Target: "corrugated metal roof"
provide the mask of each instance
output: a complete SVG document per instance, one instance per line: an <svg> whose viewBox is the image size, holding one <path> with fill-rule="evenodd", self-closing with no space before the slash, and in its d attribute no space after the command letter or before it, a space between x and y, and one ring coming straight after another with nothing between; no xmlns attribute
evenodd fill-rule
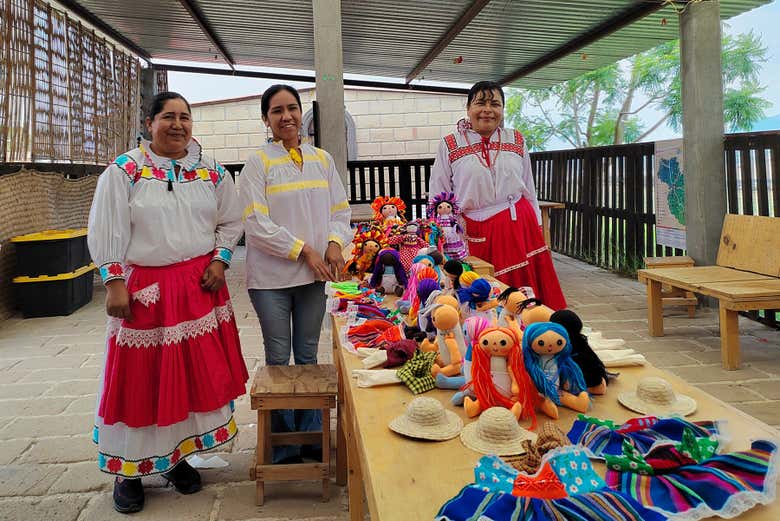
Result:
<svg viewBox="0 0 780 521"><path fill-rule="evenodd" d="M492 0L418 77L427 80L470 83L484 79L500 80L548 55L560 47L631 10L650 4L659 4L662 0L599 0L577 1L555 0ZM345 72L403 79L471 5L473 0L402 0L392 1L342 0L342 31ZM239 65L246 65L314 70L312 5L310 0L277 0L273 2L204 0L190 0L202 13L209 28ZM223 64L224 60L205 33L178 0L139 0L132 2L117 2L113 0L75 0L82 6L149 53L153 58ZM664 8L520 78L512 86L546 87L650 48L662 42L678 38L678 16L670 6ZM726 19L767 3L772 0L721 0L721 17Z"/></svg>

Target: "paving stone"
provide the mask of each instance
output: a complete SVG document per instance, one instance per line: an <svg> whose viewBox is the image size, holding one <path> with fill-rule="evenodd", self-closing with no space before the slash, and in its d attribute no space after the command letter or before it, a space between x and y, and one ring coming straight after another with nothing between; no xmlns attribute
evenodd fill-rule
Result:
<svg viewBox="0 0 780 521"><path fill-rule="evenodd" d="M321 502L321 481L306 481L302 482L265 482L265 505L255 506L255 482L232 485L225 488L217 519L228 521L255 519L313 520L331 517L348 520L344 497L345 491L331 482L331 498L329 502Z"/></svg>
<svg viewBox="0 0 780 521"><path fill-rule="evenodd" d="M726 384L698 384L697 387L717 398L728 403L737 404L743 402L748 402L763 401L766 399L751 389L755 389L756 383L744 384L736 384L728 383Z"/></svg>
<svg viewBox="0 0 780 521"><path fill-rule="evenodd" d="M733 371L729 371L722 369L720 365L702 365L694 367L678 367L670 368L669 371L674 373L689 383L732 382L753 379L765 379L766 375L757 371L751 367L746 367Z"/></svg>
<svg viewBox="0 0 780 521"><path fill-rule="evenodd" d="M54 382L58 383L70 380L81 380L98 379L100 374L100 369L95 367L89 367L87 368L74 368L52 369L44 369L32 371L19 381L22 383L35 382Z"/></svg>
<svg viewBox="0 0 780 521"><path fill-rule="evenodd" d="M32 495L37 496L43 495L65 470L65 466L48 465L31 464L27 465L8 465L0 467L0 497Z"/></svg>
<svg viewBox="0 0 780 521"><path fill-rule="evenodd" d="M99 470L96 460L91 461L72 463L62 466L66 469L62 474L51 486L48 494L67 493L81 493L93 491L109 490L113 485L113 476L104 473Z"/></svg>
<svg viewBox="0 0 780 521"><path fill-rule="evenodd" d="M97 456L97 448L89 435L81 436L56 437L36 439L33 445L19 458L19 463L64 463L81 462L95 460Z"/></svg>
<svg viewBox="0 0 780 521"><path fill-rule="evenodd" d="M88 502L89 498L84 496L68 495L41 498L19 498L0 502L0 519L7 521L27 521L34 520L57 521L75 521Z"/></svg>
<svg viewBox="0 0 780 521"><path fill-rule="evenodd" d="M254 459L254 453L247 452L243 453L213 452L209 452L201 456L204 458L208 458L212 456L217 456L230 463L227 467L212 469L199 469L204 483L209 484L213 484L243 482L249 481L249 470Z"/></svg>
<svg viewBox="0 0 780 521"><path fill-rule="evenodd" d="M684 353L672 352L646 352L644 354L647 360L653 365L659 368L665 368L677 366L699 365L698 361Z"/></svg>
<svg viewBox="0 0 780 521"><path fill-rule="evenodd" d="M64 412L67 414L77 414L94 412L97 404L97 395L93 394L73 399Z"/></svg>
<svg viewBox="0 0 780 521"><path fill-rule="evenodd" d="M251 425L247 425L240 428L236 438L232 452L254 451L257 446L257 428L255 423Z"/></svg>
<svg viewBox="0 0 780 521"><path fill-rule="evenodd" d="M79 368L86 361L88 357L84 355L79 355L69 356L65 355L63 356L47 357L31 358L24 360L18 365L18 369L28 369L32 370L41 369L70 368Z"/></svg>
<svg viewBox="0 0 780 521"><path fill-rule="evenodd" d="M68 398L46 398L5 400L0 400L0 418L27 416L42 416L55 415L63 412L72 400Z"/></svg>
<svg viewBox="0 0 780 521"><path fill-rule="evenodd" d="M10 385L5 385L0 388L0 398L5 399L29 399L39 397L45 392L53 386L49 383L15 383Z"/></svg>
<svg viewBox="0 0 780 521"><path fill-rule="evenodd" d="M64 381L53 386L47 391L46 396L80 396L95 395L99 388L99 379L88 379L86 380L80 380Z"/></svg>
<svg viewBox="0 0 780 521"><path fill-rule="evenodd" d="M94 420L94 414L81 414L79 415L71 415L49 416L18 418L4 429L0 433L0 438L5 439L32 437L56 436L69 435L82 435L91 433Z"/></svg>
<svg viewBox="0 0 780 521"><path fill-rule="evenodd" d="M169 521L175 519L185 521L209 521L217 494L217 487L206 487L197 493L190 495L183 495L170 488L145 488L145 503L144 508L141 512L132 514L132 521ZM128 515L116 512L113 507L112 487L110 487L90 502L79 518L79 521L128 521Z"/></svg>
<svg viewBox="0 0 780 521"><path fill-rule="evenodd" d="M766 402L762 402L746 404L741 404L738 408L750 415L768 424L777 424L778 420L780 417L780 401L768 401Z"/></svg>
<svg viewBox="0 0 780 521"><path fill-rule="evenodd" d="M666 337L659 337L648 341L633 340L627 343L627 347L635 349L641 353L660 352L670 353L679 352L697 352L704 351L706 347L694 342L685 339Z"/></svg>
<svg viewBox="0 0 780 521"><path fill-rule="evenodd" d="M750 383L750 389L761 395L765 400L780 400L780 381L776 380L761 382L754 382Z"/></svg>
<svg viewBox="0 0 780 521"><path fill-rule="evenodd" d="M64 349L59 354L64 356L83 355L102 355L105 353L106 345L105 341L94 343L79 343L60 346ZM56 340L52 342L56 342Z"/></svg>
<svg viewBox="0 0 780 521"><path fill-rule="evenodd" d="M25 451L34 441L30 438L20 438L22 439L6 440L0 443L0 465L8 465L21 456Z"/></svg>

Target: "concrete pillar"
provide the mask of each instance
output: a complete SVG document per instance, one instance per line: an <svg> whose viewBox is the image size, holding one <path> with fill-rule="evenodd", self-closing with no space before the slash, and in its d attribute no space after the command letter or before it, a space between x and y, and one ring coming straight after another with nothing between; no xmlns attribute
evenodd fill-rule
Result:
<svg viewBox="0 0 780 521"><path fill-rule="evenodd" d="M313 0L314 39L316 80L316 93L319 110L319 121L321 132L321 146L333 156L338 171L346 188L347 178L347 148L344 101L343 62L341 20L341 0Z"/></svg>
<svg viewBox="0 0 780 521"><path fill-rule="evenodd" d="M140 78L140 124L139 128L141 135L147 139L151 139L145 124L145 118L151 103L152 98L157 94L157 84L155 70L151 68L142 68Z"/></svg>
<svg viewBox="0 0 780 521"><path fill-rule="evenodd" d="M721 32L719 2L715 0L688 4L680 19L684 160L686 204L687 247L688 253L699 265L710 265L715 263L723 220L727 208L724 157L724 146L723 92L721 69Z"/></svg>

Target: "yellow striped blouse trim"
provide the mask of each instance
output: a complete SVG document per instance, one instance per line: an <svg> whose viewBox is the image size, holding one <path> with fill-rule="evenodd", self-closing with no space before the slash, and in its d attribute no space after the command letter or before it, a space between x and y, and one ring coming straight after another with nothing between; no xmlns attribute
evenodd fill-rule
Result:
<svg viewBox="0 0 780 521"><path fill-rule="evenodd" d="M310 181L302 181L266 186L266 193L267 195L284 192L316 188L322 188L329 189L329 184L327 180L312 180Z"/></svg>
<svg viewBox="0 0 780 521"><path fill-rule="evenodd" d="M288 255L288 260L297 260L301 252L304 245L303 241L299 239L296 239L291 250Z"/></svg>
<svg viewBox="0 0 780 521"><path fill-rule="evenodd" d="M261 159L263 163L265 171L268 172L271 167L292 163L291 156L287 155L271 159L264 151L258 151L257 154ZM316 161L322 163L324 167L328 168L328 162L323 150L317 149L317 155L308 154L304 154L303 157L304 162L309 161Z"/></svg>
<svg viewBox="0 0 780 521"><path fill-rule="evenodd" d="M246 208L243 213L243 219L246 220L252 213L256 211L261 214L265 215L269 215L269 210L268 206L255 202L254 202Z"/></svg>
<svg viewBox="0 0 780 521"><path fill-rule="evenodd" d="M332 206L329 213L333 214L339 211L349 208L349 204L347 200L345 200Z"/></svg>

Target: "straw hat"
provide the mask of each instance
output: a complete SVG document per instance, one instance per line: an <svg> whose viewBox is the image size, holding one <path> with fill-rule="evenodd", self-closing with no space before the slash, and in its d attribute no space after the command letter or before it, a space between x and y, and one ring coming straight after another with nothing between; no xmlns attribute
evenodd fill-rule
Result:
<svg viewBox="0 0 780 521"><path fill-rule="evenodd" d="M440 441L454 438L462 430L463 422L454 412L444 409L443 405L436 399L428 397L417 397L410 402L404 414L391 421L389 425L390 429L400 434L414 438Z"/></svg>
<svg viewBox="0 0 780 521"><path fill-rule="evenodd" d="M697 406L695 400L688 396L676 394L669 382L659 377L643 377L637 384L636 391L619 393L618 399L621 404L631 410L644 414L659 416L677 415L686 416L693 413Z"/></svg>
<svg viewBox="0 0 780 521"><path fill-rule="evenodd" d="M492 407L482 412L477 421L463 428L460 437L464 445L471 449L484 454L494 454L500 456L521 454L525 452L522 444L523 440L536 440L535 434L520 427L517 420L511 411L503 407Z"/></svg>

